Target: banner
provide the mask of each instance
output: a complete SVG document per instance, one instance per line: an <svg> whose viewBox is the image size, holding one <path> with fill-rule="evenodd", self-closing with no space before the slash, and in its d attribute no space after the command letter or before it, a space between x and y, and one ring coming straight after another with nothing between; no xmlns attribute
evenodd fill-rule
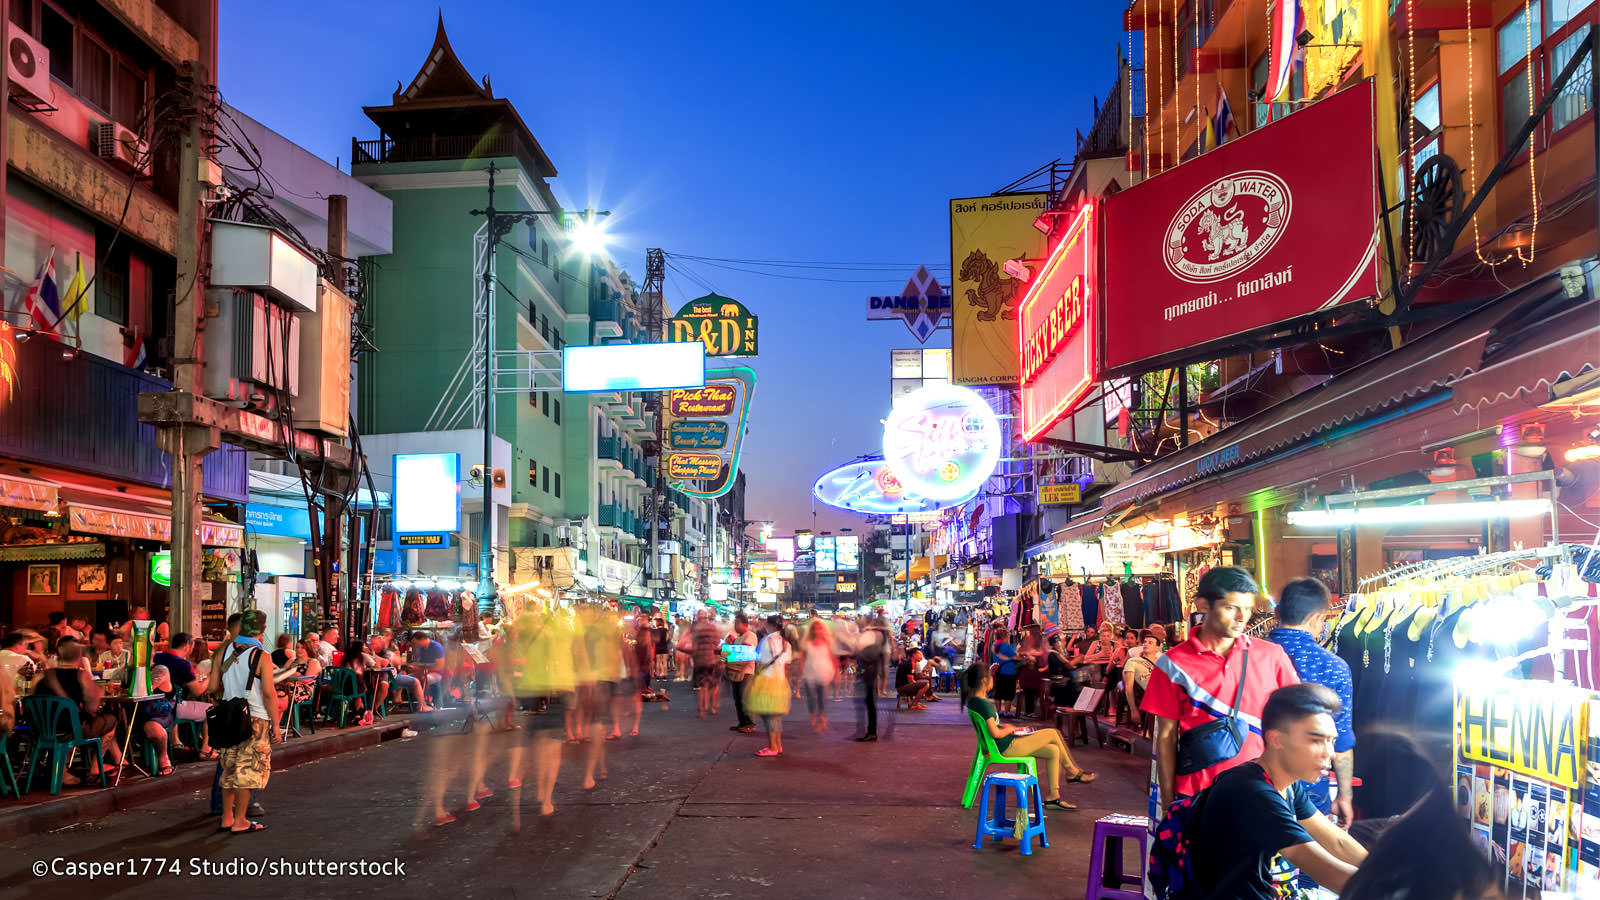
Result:
<svg viewBox="0 0 1600 900"><path fill-rule="evenodd" d="M1120 375L1218 357L1243 339L1291 320L1378 294L1378 208L1374 135L1374 90L1367 80L1104 200L1104 367L1107 375Z"/></svg>
<svg viewBox="0 0 1600 900"><path fill-rule="evenodd" d="M666 439L662 454L663 473L670 486L691 496L707 499L721 496L731 489L737 471L740 451L756 376L752 369L742 367L729 369L706 369L703 387L671 390L667 396L663 428Z"/></svg>
<svg viewBox="0 0 1600 900"><path fill-rule="evenodd" d="M1002 266L1010 259L1038 260L1044 256L1047 237L1034 227L1034 221L1047 209L1049 193L1030 193L950 200L950 214L954 375L952 382L961 385L1015 384L1018 376L1016 361L1018 353L1016 327L1017 308L1028 286L1004 273Z"/></svg>

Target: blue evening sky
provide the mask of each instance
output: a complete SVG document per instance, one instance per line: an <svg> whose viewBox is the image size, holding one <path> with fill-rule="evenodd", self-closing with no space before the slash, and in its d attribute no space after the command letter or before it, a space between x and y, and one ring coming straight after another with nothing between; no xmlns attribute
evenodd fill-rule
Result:
<svg viewBox="0 0 1600 900"><path fill-rule="evenodd" d="M641 281L645 248L713 258L898 264L888 270L777 269L790 277L770 277L685 261L682 265L722 294L742 300L762 319L759 376L745 452L749 520L776 520L780 533L812 525L811 482L830 464L876 449L887 410L889 350L917 345L903 324L864 321L865 296L898 292L919 263L949 280L947 199L988 194L1053 158L1072 158L1076 131L1091 124L1091 96L1104 97L1114 79L1117 48L1124 46L1119 0L856 2L444 2L446 32L467 69L514 103L560 171L553 188L566 206L611 209L618 260ZM348 168L351 137L378 137L360 107L389 103L397 81L409 83L431 45L440 4L223 0L219 86L228 102L322 157ZM707 291L680 271L668 270L667 297L673 307ZM858 517L819 506L815 523L823 529L862 525ZM928 345L950 345L947 330Z"/></svg>

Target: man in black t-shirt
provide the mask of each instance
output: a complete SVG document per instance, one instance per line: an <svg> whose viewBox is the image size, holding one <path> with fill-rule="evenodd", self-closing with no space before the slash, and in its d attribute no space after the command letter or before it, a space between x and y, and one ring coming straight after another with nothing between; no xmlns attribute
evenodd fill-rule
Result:
<svg viewBox="0 0 1600 900"><path fill-rule="evenodd" d="M1221 897L1269 900L1291 895L1296 867L1330 890L1339 891L1367 855L1365 849L1314 808L1302 782L1315 781L1332 763L1337 732L1333 717L1341 708L1337 695L1320 684L1304 683L1278 688L1268 698L1261 717L1264 750L1260 758L1224 772L1197 797L1186 830L1195 875L1201 890Z"/></svg>

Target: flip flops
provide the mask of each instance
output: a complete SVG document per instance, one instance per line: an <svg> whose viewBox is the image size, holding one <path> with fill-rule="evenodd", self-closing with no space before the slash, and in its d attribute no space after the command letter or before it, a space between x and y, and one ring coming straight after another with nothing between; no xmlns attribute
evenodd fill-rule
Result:
<svg viewBox="0 0 1600 900"><path fill-rule="evenodd" d="M1066 783L1088 784L1093 783L1098 777L1096 773L1087 772L1080 769L1077 773L1065 779Z"/></svg>
<svg viewBox="0 0 1600 900"><path fill-rule="evenodd" d="M257 822L248 822L249 827L245 829L229 829L230 834L236 835L264 831L266 826Z"/></svg>

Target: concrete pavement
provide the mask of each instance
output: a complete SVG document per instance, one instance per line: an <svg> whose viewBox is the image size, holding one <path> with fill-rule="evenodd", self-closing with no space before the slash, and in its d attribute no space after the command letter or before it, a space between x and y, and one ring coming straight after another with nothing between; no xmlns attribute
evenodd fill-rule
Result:
<svg viewBox="0 0 1600 900"><path fill-rule="evenodd" d="M267 831L248 835L217 834L201 790L104 815L49 833L0 843L0 893L22 888L43 897L170 897L174 891L222 891L226 897L368 896L609 898L798 897L1083 897L1091 823L1103 813L1143 811L1148 760L1112 750L1076 748L1081 764L1102 776L1093 786L1071 786L1065 795L1083 809L1047 817L1051 846L1020 857L1014 841L971 849L977 814L958 805L973 747L971 728L953 697L922 712L899 712L893 739L869 745L850 742L855 703L830 703L835 729L813 735L799 700L787 721L784 758L755 758L765 736L730 733L731 704L725 702L719 722L699 722L688 686L675 684L671 708L646 703L641 736L606 743L608 778L591 791L581 791L583 745L568 745L555 795L556 814L542 819L531 797L531 772L522 800L522 831L513 831L506 753L521 733L483 734L492 796L475 812L464 812L465 770L479 735L459 735L449 722L414 739L391 740L275 772L264 797ZM416 836L412 829L429 771L452 773L445 804L458 820ZM304 869L306 860L403 866L405 875L335 876ZM248 864L287 865L290 879L204 874ZM68 874L77 864L118 862L134 871L85 880Z"/></svg>

